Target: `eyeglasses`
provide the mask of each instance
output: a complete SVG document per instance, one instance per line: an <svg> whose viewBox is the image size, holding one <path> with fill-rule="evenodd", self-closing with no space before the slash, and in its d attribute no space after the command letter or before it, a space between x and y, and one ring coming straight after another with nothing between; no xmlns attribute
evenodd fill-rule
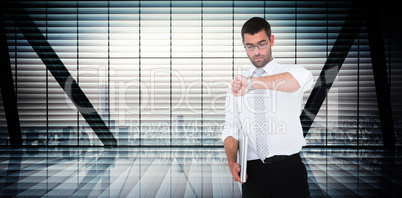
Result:
<svg viewBox="0 0 402 198"><path fill-rule="evenodd" d="M252 51L256 48L254 47L257 46L258 49L262 49L266 48L266 47L268 43L269 42L263 42L265 43L260 43L256 45L249 44L245 45L244 48L248 51Z"/></svg>

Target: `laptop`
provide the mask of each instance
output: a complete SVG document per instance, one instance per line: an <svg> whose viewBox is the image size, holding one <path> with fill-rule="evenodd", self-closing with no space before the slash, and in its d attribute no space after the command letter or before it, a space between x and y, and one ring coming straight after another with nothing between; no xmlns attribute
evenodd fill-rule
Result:
<svg viewBox="0 0 402 198"><path fill-rule="evenodd" d="M248 141L248 136L245 134L241 132L239 134L239 144L238 161L239 165L240 163L241 170L240 175L240 179L242 183L246 182L246 178L247 172L246 173L247 167L247 159Z"/></svg>

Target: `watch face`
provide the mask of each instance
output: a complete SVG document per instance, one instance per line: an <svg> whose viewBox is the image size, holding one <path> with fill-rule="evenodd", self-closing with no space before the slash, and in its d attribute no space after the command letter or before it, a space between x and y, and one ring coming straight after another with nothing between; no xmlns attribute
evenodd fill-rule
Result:
<svg viewBox="0 0 402 198"><path fill-rule="evenodd" d="M252 90L251 81L251 77L250 75L247 79L247 85L249 90Z"/></svg>

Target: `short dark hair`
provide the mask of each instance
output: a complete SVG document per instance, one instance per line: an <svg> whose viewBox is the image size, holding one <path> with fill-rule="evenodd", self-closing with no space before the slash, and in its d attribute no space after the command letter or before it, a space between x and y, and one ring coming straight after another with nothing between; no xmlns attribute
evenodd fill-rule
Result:
<svg viewBox="0 0 402 198"><path fill-rule="evenodd" d="M244 41L244 34L249 34L253 35L263 30L265 30L267 36L270 41L271 31L271 27L269 23L264 19L259 17L254 17L245 22L241 30L242 41Z"/></svg>

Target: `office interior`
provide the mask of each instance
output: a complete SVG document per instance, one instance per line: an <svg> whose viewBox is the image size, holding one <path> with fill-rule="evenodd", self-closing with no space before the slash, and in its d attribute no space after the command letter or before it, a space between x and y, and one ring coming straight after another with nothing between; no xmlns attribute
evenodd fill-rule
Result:
<svg viewBox="0 0 402 198"><path fill-rule="evenodd" d="M307 169L311 197L398 197L402 192L402 100L401 29L398 24L400 14L395 2L382 1L374 5L361 1L202 1L1 1L0 18L1 53L0 136L0 197L241 197L241 185L233 180L228 167L221 137L221 131L225 121L225 100L231 80L251 66L242 44L240 31L244 22L254 16L265 18L271 25L275 41L272 55L280 64L299 64L312 71L315 86L304 95L300 118L307 144L302 150L301 157ZM273 120L269 127L278 127Z"/></svg>

